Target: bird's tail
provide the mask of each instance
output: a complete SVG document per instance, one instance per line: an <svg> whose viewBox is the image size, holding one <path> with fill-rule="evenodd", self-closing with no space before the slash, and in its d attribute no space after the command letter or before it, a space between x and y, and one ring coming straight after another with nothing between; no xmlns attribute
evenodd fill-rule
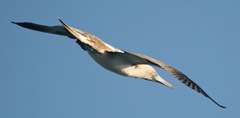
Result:
<svg viewBox="0 0 240 118"><path fill-rule="evenodd" d="M158 75L154 77L154 81L155 81L169 88L173 89L174 87L171 83L161 77L161 76Z"/></svg>

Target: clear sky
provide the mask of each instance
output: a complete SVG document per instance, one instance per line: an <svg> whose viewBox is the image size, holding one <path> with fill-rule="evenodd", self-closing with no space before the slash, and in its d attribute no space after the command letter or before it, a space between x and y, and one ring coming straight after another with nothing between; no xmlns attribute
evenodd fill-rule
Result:
<svg viewBox="0 0 240 118"><path fill-rule="evenodd" d="M191 117L198 118L223 118L227 117L231 118L235 118L239 117L240 96L239 94L240 86L239 72L240 56L240 0L164 0L120 0L116 1L112 0L41 0L2 0L0 3L0 24L1 28L0 51L0 118L7 118L126 118L172 118L176 117L181 118ZM16 26L10 23L10 21L29 21L42 24L51 25L59 24L58 18L63 19L67 23L75 27L91 32L110 44L116 47L134 52L138 52L143 53L161 60L179 69L196 82L214 98L220 103L229 107L224 110L218 107L209 100L186 87L174 78L159 69L159 73L165 78L170 81L175 85L175 89L171 90L158 84L147 81L129 78L120 76L105 70L94 62L76 43L66 37L59 36L27 30Z"/></svg>

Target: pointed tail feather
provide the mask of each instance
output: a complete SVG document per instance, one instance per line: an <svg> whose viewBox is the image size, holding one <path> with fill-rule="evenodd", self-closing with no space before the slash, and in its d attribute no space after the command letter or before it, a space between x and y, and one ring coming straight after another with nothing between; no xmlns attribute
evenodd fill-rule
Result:
<svg viewBox="0 0 240 118"><path fill-rule="evenodd" d="M174 87L172 84L158 75L154 77L154 80L159 83L169 88L173 89Z"/></svg>

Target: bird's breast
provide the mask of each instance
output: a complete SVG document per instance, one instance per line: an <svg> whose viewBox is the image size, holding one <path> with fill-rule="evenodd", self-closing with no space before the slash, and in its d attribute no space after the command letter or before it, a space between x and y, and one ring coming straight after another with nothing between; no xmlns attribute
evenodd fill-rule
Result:
<svg viewBox="0 0 240 118"><path fill-rule="evenodd" d="M103 53L104 54L98 53L89 52L89 55L99 64L106 69L121 75L125 75L127 74L123 72L123 69L127 67L131 66L131 64L127 62L127 61L122 58L116 58Z"/></svg>

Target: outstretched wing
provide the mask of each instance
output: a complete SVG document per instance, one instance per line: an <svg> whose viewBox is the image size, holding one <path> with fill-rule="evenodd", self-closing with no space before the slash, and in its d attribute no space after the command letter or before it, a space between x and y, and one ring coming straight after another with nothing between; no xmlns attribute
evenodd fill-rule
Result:
<svg viewBox="0 0 240 118"><path fill-rule="evenodd" d="M172 74L173 75L180 81L189 87L193 90L203 95L208 98L217 105L222 108L226 108L225 106L221 105L218 103L212 98L198 85L192 80L188 78L185 74L173 67L160 61L145 55L134 53L126 52L125 50L125 53L120 53L114 52L110 53L118 56L122 56L130 62L134 64L149 64L154 65L161 68L162 69Z"/></svg>
<svg viewBox="0 0 240 118"><path fill-rule="evenodd" d="M60 19L60 21L62 24L63 25L58 25L52 26L42 25L34 23L28 22L12 22L12 23L25 28L37 31L53 34L65 36L67 36L73 39L76 39L76 42L80 45L82 49L87 50L92 50L103 53L102 52L106 51L104 50L113 51L119 51L119 50L114 48L101 40L97 37L87 32L85 32L83 31L70 26L64 23Z"/></svg>
<svg viewBox="0 0 240 118"><path fill-rule="evenodd" d="M67 32L63 26L58 25L54 26L50 26L42 25L34 23L28 22L12 22L12 23L28 29L34 30L47 33L56 34L58 35L67 36L71 38L74 38L74 36L73 36L68 32Z"/></svg>
<svg viewBox="0 0 240 118"><path fill-rule="evenodd" d="M50 26L37 24L36 23L26 22L12 22L12 23L25 28L37 31L53 34L65 36L68 36L69 38L76 39L76 37L71 33L67 30L66 29L63 25ZM83 50L87 50L91 48L90 47L89 45L85 43L80 40L76 40L76 44L77 42L81 47ZM69 26L72 30L73 30L78 34L84 34L85 32Z"/></svg>

